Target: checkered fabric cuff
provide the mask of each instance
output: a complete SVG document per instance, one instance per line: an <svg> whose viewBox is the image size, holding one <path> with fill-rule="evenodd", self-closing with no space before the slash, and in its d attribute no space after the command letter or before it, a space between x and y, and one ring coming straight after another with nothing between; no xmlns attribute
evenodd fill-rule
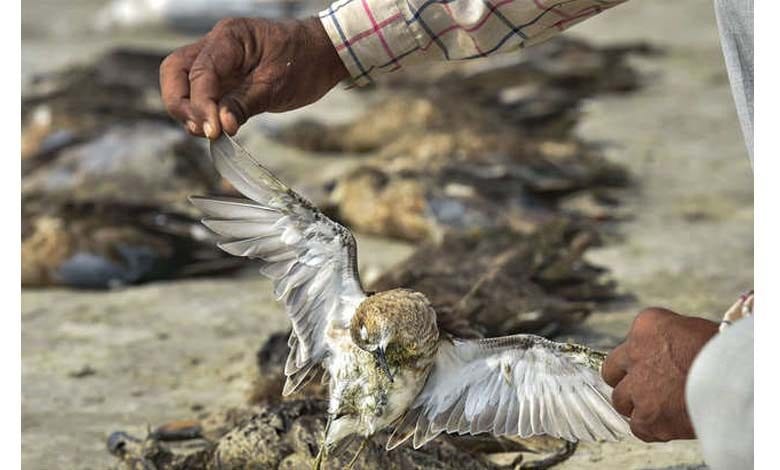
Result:
<svg viewBox="0 0 780 470"><path fill-rule="evenodd" d="M402 62L406 65L417 61L415 56L422 54L398 4L393 0L338 0L319 14L321 22L350 74L355 85L362 86L373 82L372 76L380 72L391 72L400 68Z"/></svg>
<svg viewBox="0 0 780 470"><path fill-rule="evenodd" d="M518 49L541 42L562 31L626 0L339 0L319 14L322 23L356 85L371 83L377 73L391 72L412 63L434 60L467 60Z"/></svg>

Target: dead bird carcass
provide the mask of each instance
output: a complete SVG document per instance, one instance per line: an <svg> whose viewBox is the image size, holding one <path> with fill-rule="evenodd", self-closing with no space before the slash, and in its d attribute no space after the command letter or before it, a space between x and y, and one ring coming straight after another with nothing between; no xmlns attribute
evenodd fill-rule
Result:
<svg viewBox="0 0 780 470"><path fill-rule="evenodd" d="M102 288L177 276L214 272L240 265L214 249L210 235L197 224L197 215L184 199L193 192L229 192L211 166L204 145L189 137L163 110L157 87L158 66L162 53L117 50L109 53L91 66L80 66L36 78L22 101L23 137L22 168L22 285L27 286L63 285L77 287Z"/></svg>
<svg viewBox="0 0 780 470"><path fill-rule="evenodd" d="M558 40L526 54L502 56L437 70L387 76L389 83L375 92L385 97L352 123L330 126L307 120L279 131L278 140L316 152L345 152L366 154L362 165L333 181L331 195L334 215L359 231L413 240L433 239L446 231L492 228L508 225L526 230L553 218L561 203L581 194L598 194L581 214L582 204L567 204L575 216L610 218L612 210L609 191L627 185L630 179L624 168L605 159L598 148L581 140L572 133L582 99L598 93L630 91L639 85L638 77L625 61L627 53L643 47L599 49L574 40Z"/></svg>

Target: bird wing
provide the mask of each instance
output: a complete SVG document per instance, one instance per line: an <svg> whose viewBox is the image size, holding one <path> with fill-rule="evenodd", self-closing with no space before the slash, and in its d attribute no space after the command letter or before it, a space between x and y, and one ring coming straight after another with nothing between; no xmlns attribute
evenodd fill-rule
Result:
<svg viewBox="0 0 780 470"><path fill-rule="evenodd" d="M209 228L226 239L217 245L231 255L255 258L262 262L260 272L273 280L275 296L284 303L292 322L292 333L288 342L291 348L285 368L286 380L284 395L294 392L317 373L316 366L329 352L326 336L329 326L347 327L357 307L365 297L357 270L356 244L350 231L322 214L316 207L284 184L228 136L224 135L211 143L211 155L216 168L238 191L249 199L204 197L191 197L191 202L208 216L201 221Z"/></svg>
<svg viewBox="0 0 780 470"><path fill-rule="evenodd" d="M569 440L616 440L630 433L628 423L612 406L610 398L611 389L600 377L600 368L604 355L583 346L553 342L534 335L515 335L506 337L475 340L442 340L432 370L424 387L405 416L401 419L387 445L390 450L413 436L413 446L418 448L442 432L464 434L491 433L495 435L518 435L522 437L545 434Z"/></svg>

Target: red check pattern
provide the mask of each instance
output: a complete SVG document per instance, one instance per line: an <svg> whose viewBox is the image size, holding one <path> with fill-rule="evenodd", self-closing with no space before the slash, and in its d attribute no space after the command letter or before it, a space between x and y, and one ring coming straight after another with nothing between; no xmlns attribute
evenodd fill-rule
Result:
<svg viewBox="0 0 780 470"><path fill-rule="evenodd" d="M363 85L371 82L377 74L395 71L402 66L433 60L460 60L477 58L525 47L542 41L588 18L628 0L338 0L320 14L321 21L356 84Z"/></svg>

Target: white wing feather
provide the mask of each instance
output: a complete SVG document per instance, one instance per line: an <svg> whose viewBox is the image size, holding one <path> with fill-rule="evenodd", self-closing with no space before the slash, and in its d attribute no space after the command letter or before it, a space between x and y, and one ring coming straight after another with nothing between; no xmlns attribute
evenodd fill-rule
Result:
<svg viewBox="0 0 780 470"><path fill-rule="evenodd" d="M208 216L202 223L226 240L217 245L231 255L255 258L262 261L261 272L273 280L275 296L284 303L292 322L293 331L288 343L291 348L285 369L287 377L284 394L291 394L315 375L315 367L329 352L325 335L330 326L347 327L359 303L365 298L356 267L356 246L352 234L345 228L329 219L310 203L286 186L229 137L224 135L211 143L211 154L216 168L240 193L251 199L191 197L191 201Z"/></svg>
<svg viewBox="0 0 780 470"><path fill-rule="evenodd" d="M476 340L442 340L433 369L423 389L409 411L399 423L388 444L390 450L412 436L414 448L418 448L442 432L464 434L491 433L495 435L518 435L522 437L545 434L573 441L615 440L630 434L628 423L611 405L611 388L601 379L599 369L604 356L581 346L553 342L534 335L515 335L506 337Z"/></svg>

